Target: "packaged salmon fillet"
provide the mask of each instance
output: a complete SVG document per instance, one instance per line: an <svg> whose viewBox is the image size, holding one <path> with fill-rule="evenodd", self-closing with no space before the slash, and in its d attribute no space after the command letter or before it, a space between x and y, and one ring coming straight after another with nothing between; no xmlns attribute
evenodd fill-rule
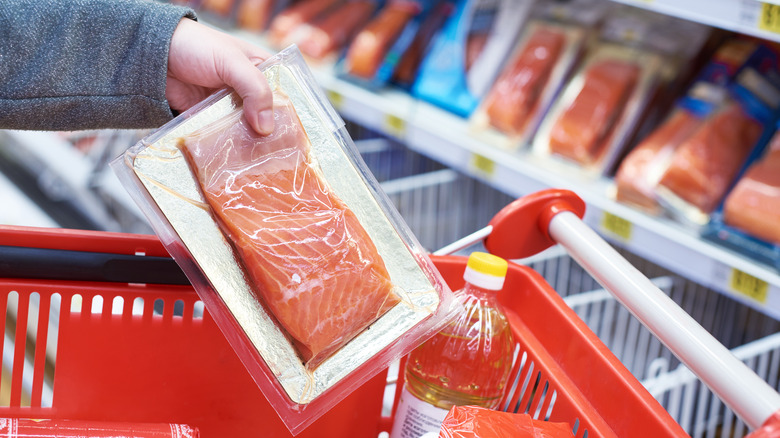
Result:
<svg viewBox="0 0 780 438"><path fill-rule="evenodd" d="M358 34L348 49L346 57L346 69L348 73L369 80L375 75L387 52L413 17L421 12L421 6L415 2L395 0L389 3L380 11L376 18L370 21Z"/></svg>
<svg viewBox="0 0 780 438"><path fill-rule="evenodd" d="M329 13L323 18L311 24L303 25L298 37L295 38L302 53L312 58L319 60L338 54L346 45L371 18L376 10L376 2L371 0L354 0L342 4Z"/></svg>
<svg viewBox="0 0 780 438"><path fill-rule="evenodd" d="M276 47L282 47L294 43L293 34L301 25L312 22L332 8L343 2L343 0L299 0L282 11L273 18L269 26L268 37L270 43Z"/></svg>
<svg viewBox="0 0 780 438"><path fill-rule="evenodd" d="M738 39L729 39L722 44L697 76L684 96L680 98L670 115L644 138L640 140L637 146L627 154L615 175L616 197L618 201L633 205L653 214L662 214L665 210L659 203L656 191L661 178L669 167L678 148L697 132L709 115L726 103L729 97L728 85L758 46L755 42Z"/></svg>
<svg viewBox="0 0 780 438"><path fill-rule="evenodd" d="M234 13L239 0L200 0L200 4L198 6L198 13L203 15L216 24L226 27L233 26L235 17Z"/></svg>
<svg viewBox="0 0 780 438"><path fill-rule="evenodd" d="M412 41L401 57L393 73L392 82L408 90L414 82L417 76L418 70L422 61L429 51L432 40L436 34L444 24L452 12L453 8L452 4L448 1L439 1L432 9L428 15L421 22Z"/></svg>
<svg viewBox="0 0 780 438"><path fill-rule="evenodd" d="M408 352L445 323L452 293L364 164L335 112L317 86L299 51L292 46L260 65L273 90L275 131L267 136L258 136L247 124L237 97L224 89L141 141L111 164L152 224L154 229L195 287L207 308L267 398L293 433L299 432L362 383Z"/></svg>
<svg viewBox="0 0 780 438"><path fill-rule="evenodd" d="M662 210L656 198L655 190L664 172L669 166L672 157L678 146L694 134L702 122L701 118L683 107L674 111L672 115L628 154L621 164L615 176L616 192L616 199L621 202L640 207L649 212L659 214Z"/></svg>
<svg viewBox="0 0 780 438"><path fill-rule="evenodd" d="M711 215L711 221L704 228L703 237L780 270L780 136L776 131L769 145L761 158L751 164L738 180L726 197L722 206Z"/></svg>
<svg viewBox="0 0 780 438"><path fill-rule="evenodd" d="M739 68L727 87L728 99L721 105L711 110L700 128L677 149L657 188L657 194L666 211L687 224L697 227L707 224L711 220L711 215L721 208L722 201L735 182L751 163L761 155L775 129L774 125L780 106L780 65L778 55L772 47L767 45L759 45Z"/></svg>
<svg viewBox="0 0 780 438"><path fill-rule="evenodd" d="M581 57L592 31L603 15L603 2L580 0L560 4L550 0L543 0L535 5L533 13L506 64L485 98L471 117L470 129L474 136L490 144L509 150L516 150L528 144L546 111Z"/></svg>
<svg viewBox="0 0 780 438"><path fill-rule="evenodd" d="M458 0L452 13L442 28L434 38L429 53L420 66L418 76L412 87L412 95L432 103L462 117L470 117L495 80L515 45L516 40L531 12L534 2L525 0Z"/></svg>
<svg viewBox="0 0 780 438"><path fill-rule="evenodd" d="M621 45L603 43L592 51L562 92L544 119L534 140L533 151L538 155L557 157L574 164L586 174L603 174L612 166L621 150L636 130L642 115L658 83L662 58L656 54Z"/></svg>
<svg viewBox="0 0 780 438"><path fill-rule="evenodd" d="M367 23L353 39L336 67L336 72L338 76L359 84L370 89L378 89L389 83L407 51L415 44L418 32L431 32L422 28L425 25L438 27L435 20L428 20L431 16L441 12L438 6L446 0L390 0L378 11L374 18ZM418 46L417 51L426 48L420 45L424 41L417 41Z"/></svg>
<svg viewBox="0 0 780 438"><path fill-rule="evenodd" d="M513 413L498 411L476 406L454 406L450 410L444 420L438 438L504 438L508 437L519 438L568 438L572 436L572 426L566 423L535 420L529 415L524 413Z"/></svg>

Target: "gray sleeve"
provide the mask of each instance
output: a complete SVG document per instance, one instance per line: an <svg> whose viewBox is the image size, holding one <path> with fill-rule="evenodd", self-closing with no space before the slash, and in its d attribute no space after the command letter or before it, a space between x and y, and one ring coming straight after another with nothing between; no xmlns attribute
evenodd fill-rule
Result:
<svg viewBox="0 0 780 438"><path fill-rule="evenodd" d="M0 5L0 128L48 130L67 130L109 128L145 128L158 126L171 119L173 115L165 97L168 51L172 33L182 17L196 18L190 9L145 0L1 0Z"/></svg>

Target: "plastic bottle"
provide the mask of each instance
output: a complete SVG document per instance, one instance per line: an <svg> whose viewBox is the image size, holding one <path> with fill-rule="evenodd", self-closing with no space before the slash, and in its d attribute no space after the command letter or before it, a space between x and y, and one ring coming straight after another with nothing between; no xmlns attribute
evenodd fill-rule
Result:
<svg viewBox="0 0 780 438"><path fill-rule="evenodd" d="M405 370L405 382L390 438L418 438L429 432L439 430L442 421L452 405L474 405L489 408L497 408L511 370L513 353L515 345L509 324L499 309L497 299L497 291L502 289L508 266L505 260L487 253L475 252L470 255L464 275L465 287L455 293L456 298L457 314L444 329L409 354Z"/></svg>

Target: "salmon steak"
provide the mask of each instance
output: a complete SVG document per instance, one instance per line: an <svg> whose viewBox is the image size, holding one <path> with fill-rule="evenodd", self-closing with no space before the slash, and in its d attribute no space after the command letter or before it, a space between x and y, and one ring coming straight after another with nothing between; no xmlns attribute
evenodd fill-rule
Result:
<svg viewBox="0 0 780 438"><path fill-rule="evenodd" d="M584 73L582 88L569 107L564 110L553 126L550 133L550 151L580 163L587 164L594 162L601 154L603 144L622 114L625 105L640 75L640 68L637 64L610 59L593 63Z"/></svg>
<svg viewBox="0 0 780 438"><path fill-rule="evenodd" d="M706 214L713 212L723 198L761 134L761 125L745 113L738 104L731 103L708 118L693 135L676 150L670 165L660 180L660 185L666 188L683 200L696 207Z"/></svg>
<svg viewBox="0 0 780 438"><path fill-rule="evenodd" d="M512 64L502 72L488 96L486 105L486 109L491 125L497 129L507 134L518 135L524 131L529 117L535 108L539 97L544 89L565 45L565 38L564 34L553 29L547 28L539 28L530 37Z"/></svg>
<svg viewBox="0 0 780 438"><path fill-rule="evenodd" d="M286 96L274 93L274 132L267 136L258 136L247 124L240 111L180 140L180 147L196 177L206 201L222 231L235 248L250 282L266 307L289 336L306 366L313 369L400 301L383 261L370 237L353 212L332 191L312 159L310 142L292 104Z"/></svg>

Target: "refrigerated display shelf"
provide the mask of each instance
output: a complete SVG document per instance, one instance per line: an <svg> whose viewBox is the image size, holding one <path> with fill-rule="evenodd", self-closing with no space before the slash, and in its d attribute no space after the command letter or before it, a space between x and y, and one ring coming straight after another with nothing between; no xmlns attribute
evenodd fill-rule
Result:
<svg viewBox="0 0 780 438"><path fill-rule="evenodd" d="M618 2L689 20L698 22L736 32L774 41L780 41L780 1L776 0L759 1L753 0L611 0Z"/></svg>
<svg viewBox="0 0 780 438"><path fill-rule="evenodd" d="M493 146L474 137L465 119L413 97L403 90L392 88L370 90L337 76L329 65L312 65L313 72L328 98L345 119L381 132L406 144L409 148L479 180L507 194L517 197L550 187L572 189L585 200L588 206L584 221L614 244L625 248L684 277L725 294L774 317L780 318L780 274L774 268L701 239L696 232L670 219L653 217L617 202L609 194L613 187L610 179L586 177L525 152L510 152ZM267 41L260 35L236 29L234 35L267 48Z"/></svg>

